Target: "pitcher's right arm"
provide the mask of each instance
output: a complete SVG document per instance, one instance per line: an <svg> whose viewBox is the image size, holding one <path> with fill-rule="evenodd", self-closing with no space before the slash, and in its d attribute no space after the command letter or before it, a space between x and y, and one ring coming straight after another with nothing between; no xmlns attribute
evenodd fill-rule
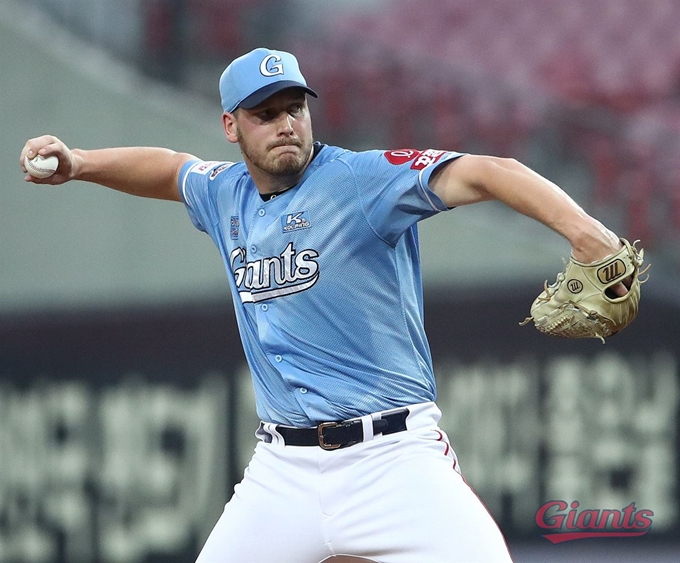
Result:
<svg viewBox="0 0 680 563"><path fill-rule="evenodd" d="M20 161L22 169L25 173L24 157L32 158L39 154L46 157L52 155L59 159L59 166L52 176L42 179L35 178L27 174L25 180L36 184L59 185L72 180L80 180L99 184L115 190L138 196L175 201L181 201L177 186L178 174L183 164L196 157L189 154L176 152L169 149L153 147L123 147L92 150L70 149L59 139L50 135L45 135L27 141L21 152Z"/></svg>

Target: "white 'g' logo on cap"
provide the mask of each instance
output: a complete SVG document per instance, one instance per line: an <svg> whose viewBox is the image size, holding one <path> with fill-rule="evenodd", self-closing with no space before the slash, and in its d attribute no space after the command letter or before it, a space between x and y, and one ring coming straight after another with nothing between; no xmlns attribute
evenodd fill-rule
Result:
<svg viewBox="0 0 680 563"><path fill-rule="evenodd" d="M281 58L277 55L271 54L263 59L260 65L260 72L265 76L269 77L277 75L283 75L284 71L281 62ZM277 64L269 65L270 61L273 61Z"/></svg>

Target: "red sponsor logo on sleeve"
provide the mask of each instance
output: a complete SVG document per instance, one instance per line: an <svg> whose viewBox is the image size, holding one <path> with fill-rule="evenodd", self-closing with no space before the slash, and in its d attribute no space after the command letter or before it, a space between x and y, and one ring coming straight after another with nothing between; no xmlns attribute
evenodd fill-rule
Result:
<svg viewBox="0 0 680 563"><path fill-rule="evenodd" d="M214 165L218 164L218 161L204 161L202 162L198 162L194 164L190 170L191 172L200 174L205 175L211 170Z"/></svg>
<svg viewBox="0 0 680 563"><path fill-rule="evenodd" d="M394 165L401 165L406 163L421 155L421 151L413 149L399 149L385 152L384 155L389 162Z"/></svg>
<svg viewBox="0 0 680 563"><path fill-rule="evenodd" d="M444 155L446 151L429 149L419 153L419 154L412 164L410 169L417 170L421 170L435 163Z"/></svg>

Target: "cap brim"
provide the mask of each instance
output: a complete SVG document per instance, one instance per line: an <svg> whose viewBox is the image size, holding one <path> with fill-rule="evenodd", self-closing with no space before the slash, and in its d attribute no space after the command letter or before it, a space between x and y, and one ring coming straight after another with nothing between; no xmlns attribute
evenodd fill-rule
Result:
<svg viewBox="0 0 680 563"><path fill-rule="evenodd" d="M236 106L246 109L252 109L273 95L282 90L290 88L298 88L313 96L318 98L318 94L313 90L305 85L295 81L279 81L268 85L258 90L251 94Z"/></svg>

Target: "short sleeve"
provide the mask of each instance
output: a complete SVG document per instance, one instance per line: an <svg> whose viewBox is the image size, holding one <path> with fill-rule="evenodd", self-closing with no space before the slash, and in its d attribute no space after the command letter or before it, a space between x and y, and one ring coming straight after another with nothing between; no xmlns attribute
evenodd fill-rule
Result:
<svg viewBox="0 0 680 563"><path fill-rule="evenodd" d="M345 159L352 171L366 219L377 234L391 245L395 245L405 231L418 221L447 210L447 205L429 188L429 182L432 172L439 166L463 155L461 153L436 150L421 151L409 149L388 151L369 151L353 154Z"/></svg>
<svg viewBox="0 0 680 563"><path fill-rule="evenodd" d="M192 160L184 164L179 173L178 183L180 195L186 207L193 224L201 231L208 232L209 226L216 221L216 213L210 199L210 182L217 174L234 163L227 162Z"/></svg>

